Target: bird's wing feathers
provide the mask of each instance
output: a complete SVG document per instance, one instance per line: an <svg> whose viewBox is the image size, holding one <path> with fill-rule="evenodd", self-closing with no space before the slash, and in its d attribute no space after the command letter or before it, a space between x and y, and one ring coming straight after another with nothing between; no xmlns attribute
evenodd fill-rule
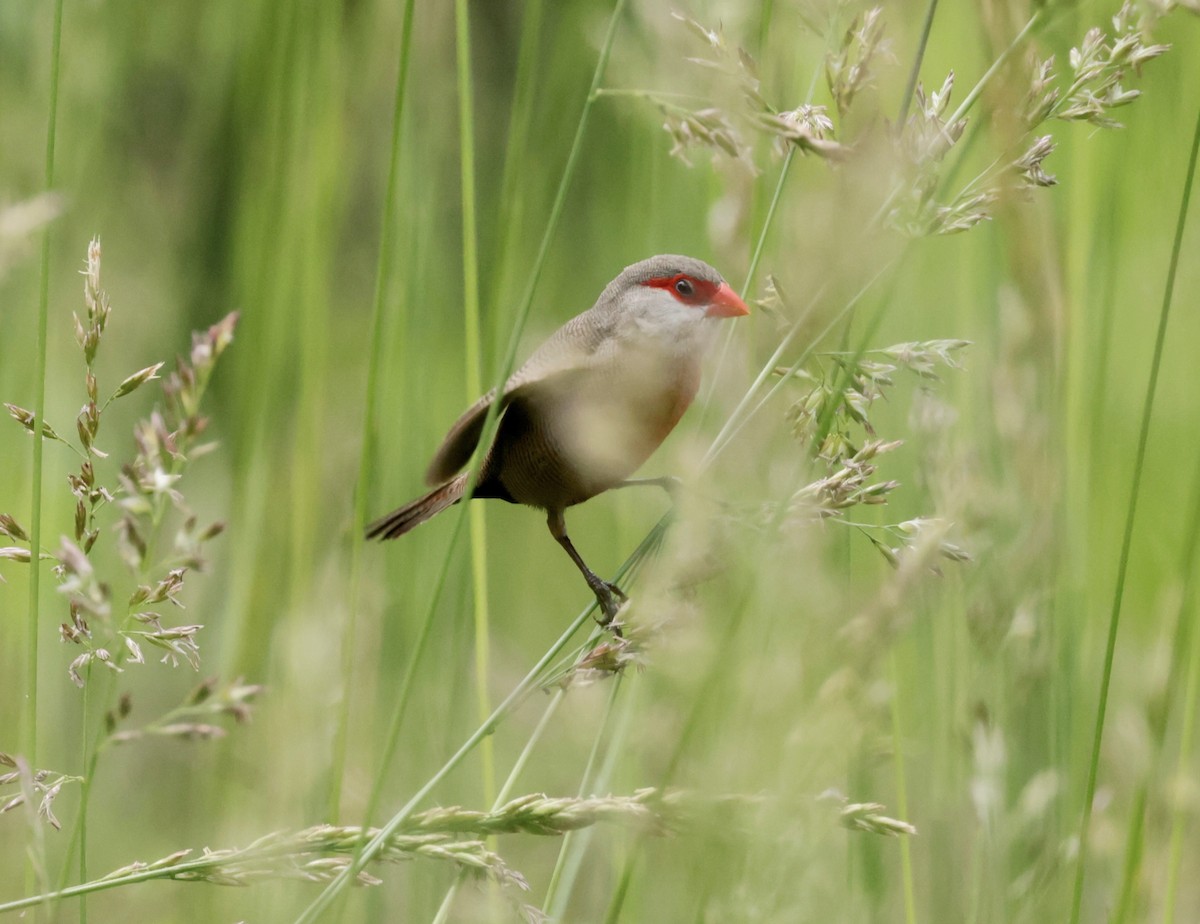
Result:
<svg viewBox="0 0 1200 924"><path fill-rule="evenodd" d="M565 373L574 372L604 363L616 345L611 335L612 324L607 317L593 309L569 321L536 350L530 357L506 382L500 402L500 412L517 397ZM480 439L489 408L496 399L496 390L492 389L473 404L451 427L427 470L426 480L429 485L439 485L449 480L467 464Z"/></svg>

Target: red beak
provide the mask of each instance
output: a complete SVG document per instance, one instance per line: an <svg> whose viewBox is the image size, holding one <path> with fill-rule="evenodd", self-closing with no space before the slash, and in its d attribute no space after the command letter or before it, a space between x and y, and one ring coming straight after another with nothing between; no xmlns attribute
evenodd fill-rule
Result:
<svg viewBox="0 0 1200 924"><path fill-rule="evenodd" d="M743 301L726 282L722 281L704 314L709 317L734 317L745 316L750 313L749 309Z"/></svg>

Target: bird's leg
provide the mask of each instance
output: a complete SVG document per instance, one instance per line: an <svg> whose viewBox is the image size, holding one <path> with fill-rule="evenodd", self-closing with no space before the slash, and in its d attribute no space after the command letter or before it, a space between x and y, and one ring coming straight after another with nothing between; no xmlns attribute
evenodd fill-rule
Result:
<svg viewBox="0 0 1200 924"><path fill-rule="evenodd" d="M665 490L673 503L677 503L683 488L683 482L675 476L663 476L655 478L645 478L627 479L613 486L617 488L648 486L657 486Z"/></svg>
<svg viewBox="0 0 1200 924"><path fill-rule="evenodd" d="M613 623L622 603L628 599L625 593L614 584L604 581L588 567L573 545L566 532L565 519L561 510L548 511L547 524L553 536L566 551L583 575L589 587L593 592L603 613L603 619L599 621L601 626L610 628L618 638L623 637L619 627Z"/></svg>
<svg viewBox="0 0 1200 924"><path fill-rule="evenodd" d="M673 476L662 476L654 478L641 478L627 479L612 486L618 488L650 486L661 487L668 494L672 504L678 506L681 497L686 489L694 496L727 510L731 506L724 501L710 497L696 490L694 485L686 485L680 478Z"/></svg>

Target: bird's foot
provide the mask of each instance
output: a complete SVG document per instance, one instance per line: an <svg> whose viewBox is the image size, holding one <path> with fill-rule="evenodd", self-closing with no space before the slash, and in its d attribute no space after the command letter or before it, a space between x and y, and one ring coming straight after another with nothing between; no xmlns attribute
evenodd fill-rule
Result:
<svg viewBox="0 0 1200 924"><path fill-rule="evenodd" d="M617 618L622 605L628 601L628 597L617 585L600 580L592 588L596 596L598 604L604 617L598 621L601 626L610 629L618 639L623 637Z"/></svg>

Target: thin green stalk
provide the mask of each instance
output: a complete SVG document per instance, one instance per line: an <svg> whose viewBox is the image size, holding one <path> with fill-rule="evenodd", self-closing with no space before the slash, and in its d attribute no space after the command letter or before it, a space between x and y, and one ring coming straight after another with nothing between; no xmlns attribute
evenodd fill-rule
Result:
<svg viewBox="0 0 1200 924"><path fill-rule="evenodd" d="M511 373L522 333L530 311L538 282L563 209L567 190L576 168L595 96L610 54L617 24L626 0L616 0L590 89L582 109L577 129L525 293L519 308L505 358L496 377L496 388L501 387ZM471 504L464 504L454 523L451 535L418 636L407 664L372 793L364 826L369 826L380 797L383 784L398 744L416 670L422 660L453 553ZM336 878L304 914L312 915L323 908L344 888L349 877ZM500 402L493 402L485 419L479 446L488 446L494 437L499 417ZM464 494L469 497L478 478L484 454L478 452ZM360 867L369 857L359 856L351 866Z"/></svg>
<svg viewBox="0 0 1200 924"><path fill-rule="evenodd" d="M1045 8L1039 8L1033 14L1022 29L996 59L976 83L950 118L942 124L948 126L953 125L965 117L1002 66L1041 22ZM869 227L875 227L879 225L897 197L902 191L903 187L899 185L891 190L877 210L869 223ZM957 170L965 155L967 149L960 147L959 160L953 169Z"/></svg>
<svg viewBox="0 0 1200 924"><path fill-rule="evenodd" d="M565 913L593 834L592 830L584 829L568 833L563 842L543 908L552 920L565 920ZM593 780L589 780L591 761L590 757L579 792L581 798L597 793L608 791L618 761L625 752L625 744L635 711L635 687L622 704L603 764ZM597 736L594 750L599 747L600 741L606 734L618 693L618 686L625 676L618 674Z"/></svg>
<svg viewBox="0 0 1200 924"><path fill-rule="evenodd" d="M393 278L395 241L398 218L395 200L398 181L404 105L411 45L414 0L405 0L393 106L390 153L382 212L380 241L370 325L368 366L365 386L361 452L354 498L354 517L351 532L351 552L349 582L350 605L342 641L342 683L341 702L333 747L330 780L328 818L332 824L339 816L351 711L351 678L354 673L358 610L361 604L361 575L369 480L376 439L379 371L382 361L384 301L389 281Z"/></svg>
<svg viewBox="0 0 1200 924"><path fill-rule="evenodd" d="M79 867L82 880L86 881L87 822L91 793L101 751L98 741L101 733L98 727L89 739L87 719L88 711L86 707L83 714L85 719L81 733L83 777L80 787L80 799L58 879L58 891L47 898L55 904L63 897L62 891L65 887L71 867L71 861L76 848L80 851ZM102 701L110 703L116 682L114 675L108 672L106 695ZM85 675L85 695L94 678L90 664ZM86 902L80 901L80 918L86 918Z"/></svg>
<svg viewBox="0 0 1200 924"><path fill-rule="evenodd" d="M1007 60L1032 32L1042 20L1046 8L1038 7L1018 34L1000 54L971 90L949 119L944 122L946 126L957 124L973 106L987 85Z"/></svg>
<svg viewBox="0 0 1200 924"><path fill-rule="evenodd" d="M1188 767L1191 760L1197 704L1200 699L1200 631L1193 625L1185 688L1179 746L1176 767L1175 780L1187 779ZM1167 881L1164 896L1163 924L1174 924L1176 904L1183 852L1183 837L1185 829L1191 816L1177 800L1172 810L1172 820L1169 844ZM1181 618L1196 619L1194 602L1180 614Z"/></svg>
<svg viewBox="0 0 1200 924"><path fill-rule="evenodd" d="M40 581L40 561L38 557L41 549L43 464L44 440L41 433L45 418L49 284L51 247L51 225L47 223L42 240L35 365L33 383L35 387L32 460L31 537L32 562L29 571L29 590L26 627L25 698L22 716L22 746L30 767L37 767L38 666L38 645ZM56 0L51 38L50 87L44 169L46 190L52 190L54 183L54 167L61 47L63 0Z"/></svg>
<svg viewBox="0 0 1200 924"><path fill-rule="evenodd" d="M25 698L22 713L22 744L29 767L37 767L38 731L38 678L41 570L39 557L42 546L42 505L44 462L44 442L42 431L45 419L51 238L51 225L47 223L42 239L34 378L35 395L34 404L30 533L31 562L29 570L29 590L26 626ZM63 0L56 0L51 39L50 82L44 169L46 191L53 190L63 11ZM44 880L43 892L48 889L48 873L43 845L28 860L26 879L30 885L37 881L39 869Z"/></svg>
<svg viewBox="0 0 1200 924"><path fill-rule="evenodd" d="M514 276L518 270L516 255L520 251L516 245L524 223L525 203L523 180L527 174L529 141L535 91L539 84L536 74L545 0L527 0L522 9L522 29L515 74L512 104L510 109L496 226L500 231L500 252L498 262L498 283L493 286L493 299L499 303L507 301ZM489 341L493 350L497 352L495 324Z"/></svg>
<svg viewBox="0 0 1200 924"><path fill-rule="evenodd" d="M896 123L896 131L902 131L915 90L937 7L938 0L929 0L917 48L903 95Z"/></svg>
<svg viewBox="0 0 1200 924"><path fill-rule="evenodd" d="M785 336L715 438L703 460L705 465L710 464L732 441L733 437L753 414L763 406L788 377L784 376L754 408L747 410L750 401L766 379L775 369L779 360L807 317L807 310ZM693 701L675 748L667 762L659 784L665 787L674 776L702 713L702 707L717 695L720 684L712 681L713 671L710 667L710 682L701 684L699 694ZM792 368L798 369L826 336L834 330L866 293L896 263L894 258L886 264L847 303L813 339ZM746 590L726 615L724 630L715 650L728 654L750 601L750 591ZM619 887L610 904L607 920L617 920L631 880L637 851L630 853L623 868ZM787 508L785 503L776 506L772 521L760 532L759 541L764 542L780 524ZM823 290L813 295L813 304L821 295ZM752 560L756 557L751 550L747 557Z"/></svg>
<svg viewBox="0 0 1200 924"><path fill-rule="evenodd" d="M82 810L78 813L79 851L79 882L88 882L87 862L88 826L88 813L86 809L89 804L91 784L99 754L99 747L92 752L89 761L88 740L90 687L93 675L92 664L89 663L86 670L83 694L81 732L81 765L88 765L88 772L84 782L84 794L81 798ZM81 897L79 903L79 924L87 924L87 906L86 897ZM63 869L64 876L68 867L65 863Z"/></svg>
<svg viewBox="0 0 1200 924"><path fill-rule="evenodd" d="M747 405L768 377L773 374L783 354L808 318L809 312L823 294L825 285L819 289L760 371L755 381L747 391L714 440L704 458L705 465L709 463L731 443L733 439L753 416L758 413L804 364L811 356L817 344L823 341L854 309L861 300L896 263L899 258L893 258L884 265L830 320L813 338L810 344L753 408L746 410Z"/></svg>
<svg viewBox="0 0 1200 924"><path fill-rule="evenodd" d="M42 256L41 277L37 295L37 340L34 363L34 451L30 505L30 529L29 602L25 618L25 700L22 712L22 745L30 767L37 767L37 630L41 623L40 602L42 587L42 569L40 555L42 548L42 490L43 456L47 441L42 438L42 427L46 418L46 368L47 336L50 312L50 227L48 223L42 234ZM54 144L59 122L59 67L62 49L62 0L56 0L54 7L54 23L50 31L50 94L46 125L46 187L49 192L54 186ZM39 870L46 876L46 857L43 850L37 850L38 856L30 854L25 870L25 880L32 886L37 880Z"/></svg>
<svg viewBox="0 0 1200 924"><path fill-rule="evenodd" d="M1144 853L1142 841L1145 827L1145 813L1152 785L1156 784L1164 757L1169 711L1179 700L1180 684L1184 687L1179 751L1174 779L1184 779L1190 757L1192 731L1195 712L1197 673L1200 668L1200 634L1193 625L1196 581L1195 557L1200 545L1200 468L1197 468L1192 490L1192 499L1178 569L1183 581L1170 644L1171 662L1161 699L1163 707L1152 711L1150 724L1152 739L1151 763L1137 790L1126 842L1128 846L1120 900L1114 924L1127 919L1132 909L1134 887ZM1181 808L1177 801L1171 805L1172 822L1164 916L1166 923L1173 920L1183 824Z"/></svg>
<svg viewBox="0 0 1200 924"><path fill-rule="evenodd" d="M797 150L796 146L790 146L780 172L770 204L754 249L741 291L742 299L748 298L765 245L768 230L773 224L777 208L781 198L784 185ZM703 409L706 413L711 404L717 381L726 359L736 328L731 324L725 333L720 354L706 395L703 402Z"/></svg>
<svg viewBox="0 0 1200 924"><path fill-rule="evenodd" d="M519 307L505 358L496 378L496 388L501 387L511 373L522 332L530 311L538 282L565 203L566 192L575 171L596 93L606 67L625 0L616 0L589 91L584 103L571 148L523 299ZM495 724L532 684L534 678L558 653L595 607L594 602L587 607L527 676L491 714L468 740L383 828L380 834L390 834L412 813L420 802L484 738L490 734ZM457 517L433 596L406 671L400 696L392 722L382 764L389 764L399 740L399 733L414 674L424 649L453 548L464 521L465 511ZM314 921L341 893L357 873L382 847L387 838L376 837L363 848L346 870L331 882L297 920L297 924ZM500 402L493 402L484 424L480 445L489 445L497 425ZM467 494L473 489L483 460L480 452L468 481ZM383 776L382 772L377 776L372 802L377 802Z"/></svg>
<svg viewBox="0 0 1200 924"><path fill-rule="evenodd" d="M547 671L575 634L587 621L599 604L592 600L516 686L448 760L388 822L355 858L353 862L335 878L297 920L295 924L310 924L336 900L341 891L382 848L388 837L402 826L421 803L448 774L452 772L485 737L492 734L503 719L516 708L546 675ZM643 541L617 573L616 579L621 580L656 546L663 524L659 523Z"/></svg>
<svg viewBox="0 0 1200 924"><path fill-rule="evenodd" d="M760 14L758 45L758 53L760 60L767 45L770 33L770 26L772 18L773 8L773 0L763 0L760 6Z"/></svg>
<svg viewBox="0 0 1200 924"><path fill-rule="evenodd" d="M1151 761L1151 770L1139 784L1134 797L1129 829L1126 839L1126 851L1118 902L1112 918L1112 924L1120 924L1127 920L1133 905L1135 888L1138 873L1141 867L1145 812L1148 796L1149 777L1155 775L1158 768L1157 754Z"/></svg>
<svg viewBox="0 0 1200 924"><path fill-rule="evenodd" d="M551 720L566 697L566 689L561 687L554 694L517 758L510 772L491 805L491 811L496 812L507 801L531 754L548 727ZM461 870L448 890L432 924L445 924L457 892L467 875L466 870Z"/></svg>
<svg viewBox="0 0 1200 924"><path fill-rule="evenodd" d="M463 269L466 402L474 401L482 391L480 305L478 271L478 236L477 232L470 37L470 24L467 0L455 0L457 79L459 112L460 176L462 207L462 263ZM486 519L482 505L470 505L470 541L473 591L475 680L479 721L484 720L491 710L488 692L489 617L487 571ZM490 737L481 743L481 765L483 802L491 803L495 789L494 743Z"/></svg>
<svg viewBox="0 0 1200 924"><path fill-rule="evenodd" d="M110 877L65 888L51 893L32 896L7 902L0 903L0 914L29 908L42 903L89 895L98 892L162 878L192 871L201 871L212 867L213 859L202 857L195 860L170 866L169 873L161 869L146 869L116 877Z"/></svg>
<svg viewBox="0 0 1200 924"><path fill-rule="evenodd" d="M542 905L543 912L552 920L562 920L564 915L583 854L590 839L585 831L571 831L563 838ZM603 766L597 770L600 753L616 713L615 707L623 685L624 675L619 673L612 682L604 712L594 737L578 790L578 798L584 798L604 788L613 767L621 736L615 734ZM629 709L622 710L621 726L626 729ZM626 706L631 701L627 697Z"/></svg>
<svg viewBox="0 0 1200 924"><path fill-rule="evenodd" d="M574 634L590 617L597 605L594 601L580 613L567 629L509 694L451 757L372 838L349 866L330 882L317 898L296 920L296 924L311 924L336 900L341 892L378 853L392 834L409 818L420 804L436 787L484 738L493 733L498 724L535 684L542 672L566 645Z"/></svg>
<svg viewBox="0 0 1200 924"><path fill-rule="evenodd" d="M605 915L604 924L616 924L620 920L624 902L627 896L632 879L633 870L632 855L631 860L622 868L622 874Z"/></svg>
<svg viewBox="0 0 1200 924"><path fill-rule="evenodd" d="M892 676L891 712L897 811L900 819L909 818L903 739L899 682L900 673L894 648L889 654L889 666ZM917 920L910 839L906 836L899 839L906 924L914 924Z"/></svg>
<svg viewBox="0 0 1200 924"><path fill-rule="evenodd" d="M372 788L362 826L364 830L370 826L379 806L384 784L389 776L392 761L399 743L403 722L411 696L415 675L422 660L430 636L436 610L445 586L453 553L466 518L460 516L455 519L447 549L441 560L431 596L419 632L404 669L401 685L389 724L389 728L378 770Z"/></svg>
<svg viewBox="0 0 1200 924"><path fill-rule="evenodd" d="M1179 211L1143 408L1113 600L1110 617L1082 818L1080 826L1078 854L1070 920L1071 924L1078 924L1080 917L1093 803L1095 795L1105 717L1129 558L1153 407L1168 321L1200 145L1200 115L1198 115Z"/></svg>

